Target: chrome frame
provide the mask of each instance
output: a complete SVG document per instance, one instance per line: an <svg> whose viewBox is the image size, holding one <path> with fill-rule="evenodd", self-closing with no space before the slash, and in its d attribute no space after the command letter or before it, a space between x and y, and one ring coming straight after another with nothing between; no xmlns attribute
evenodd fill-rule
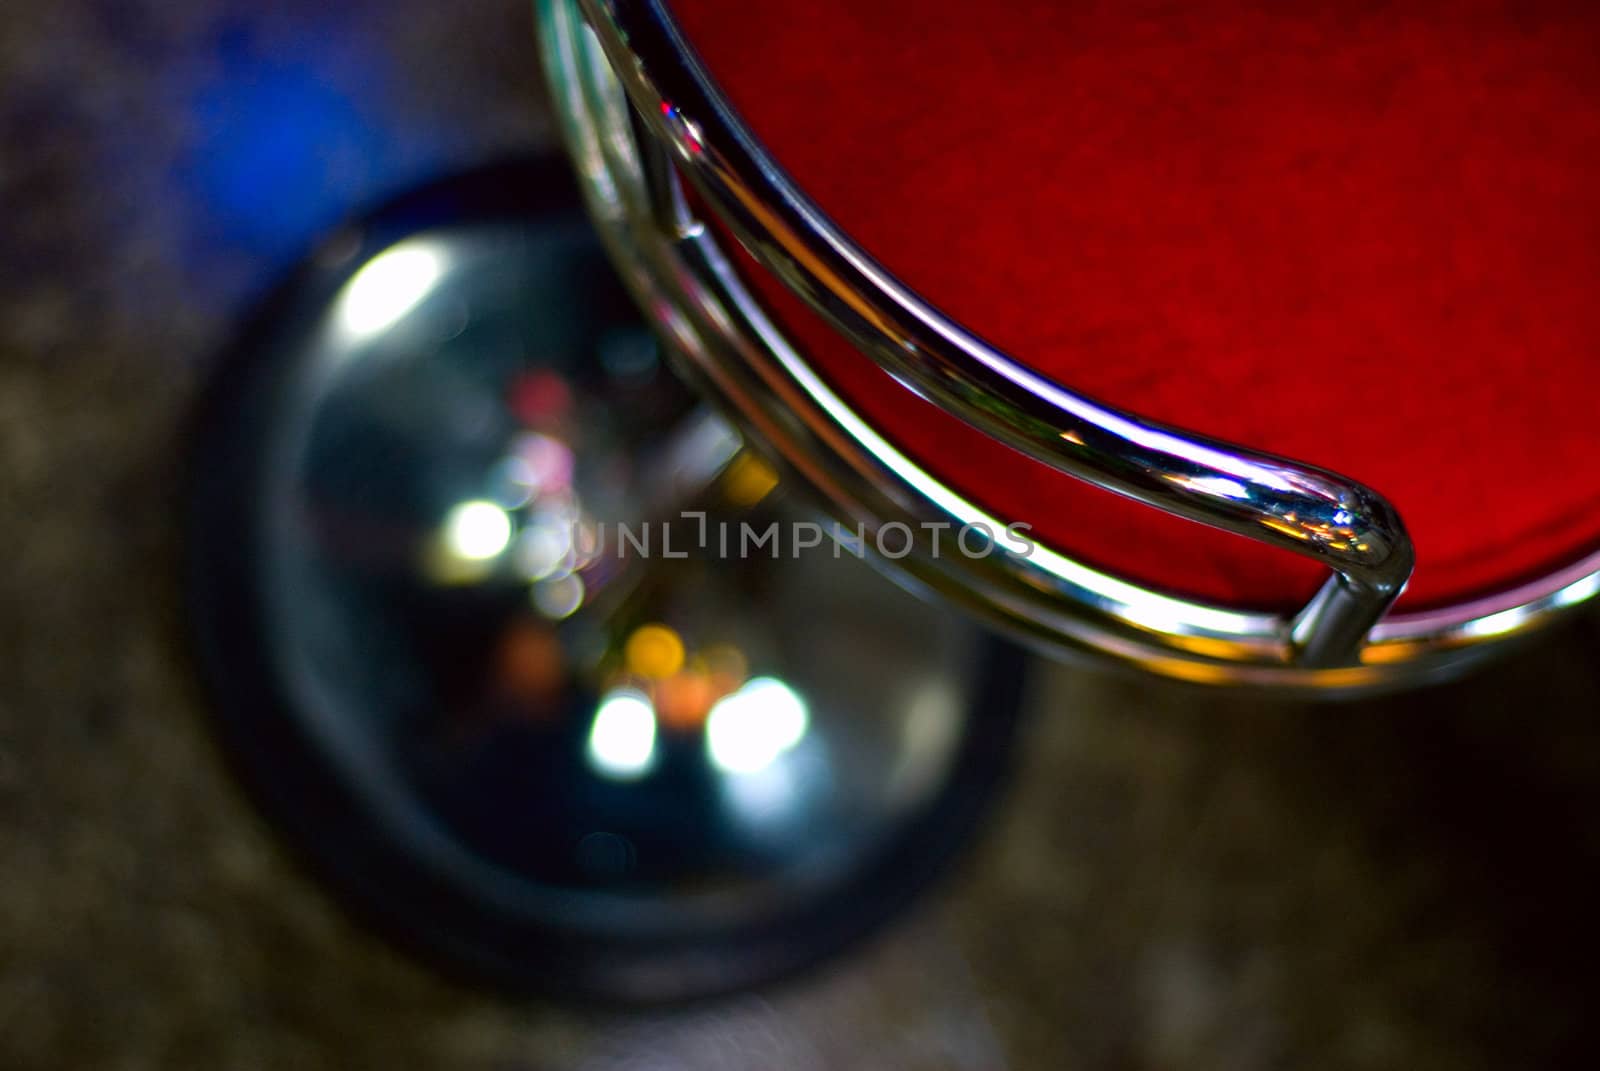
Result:
<svg viewBox="0 0 1600 1071"><path fill-rule="evenodd" d="M897 380L967 423L1062 472L1160 509L1312 558L1334 571L1310 603L1295 616L1244 611L1175 598L1111 577L1040 545L1030 554L914 556L888 565L1015 634L1053 648L1088 650L1183 680L1345 690L1412 682L1456 671L1506 638L1528 633L1600 592L1600 551L1548 578L1498 595L1437 610L1387 614L1413 568L1412 546L1396 511L1377 492L1331 472L1152 423L1097 403L1035 373L934 310L868 256L820 212L768 156L721 95L660 0L538 0L545 63L566 142L580 173L591 212L626 281L696 382L811 486L842 520L876 530L889 523L1005 526L914 463L865 423L820 377L771 322L682 193L680 173L752 255Z"/></svg>

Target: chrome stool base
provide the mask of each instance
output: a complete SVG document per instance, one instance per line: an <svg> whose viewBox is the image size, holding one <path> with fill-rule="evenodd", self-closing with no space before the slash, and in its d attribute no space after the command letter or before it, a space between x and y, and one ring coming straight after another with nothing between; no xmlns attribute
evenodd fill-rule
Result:
<svg viewBox="0 0 1600 1071"><path fill-rule="evenodd" d="M893 915L969 837L1005 767L1022 688L1024 656L957 617L925 606L829 540L796 555L791 533L815 529L805 508L670 376L594 238L564 163L504 166L407 197L330 243L261 309L204 401L193 447L187 568L194 636L225 744L268 814L356 911L440 963L506 987L629 1001L675 1000L758 983L833 951Z"/></svg>

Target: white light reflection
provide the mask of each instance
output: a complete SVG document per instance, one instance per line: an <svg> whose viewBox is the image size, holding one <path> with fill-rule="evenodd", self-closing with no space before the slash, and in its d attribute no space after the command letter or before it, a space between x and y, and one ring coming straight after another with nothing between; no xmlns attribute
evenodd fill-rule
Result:
<svg viewBox="0 0 1600 1071"><path fill-rule="evenodd" d="M534 499L535 492L535 481L528 463L522 458L512 455L502 459L491 475L491 499L507 510L521 509Z"/></svg>
<svg viewBox="0 0 1600 1071"><path fill-rule="evenodd" d="M586 592L582 579L576 574L569 573L536 582L532 590L532 602L542 615L551 620L561 620L570 616L580 608L584 600Z"/></svg>
<svg viewBox="0 0 1600 1071"><path fill-rule="evenodd" d="M1552 600L1553 607L1562 608L1578 604L1600 593L1600 573L1594 573L1571 584L1556 593Z"/></svg>
<svg viewBox="0 0 1600 1071"><path fill-rule="evenodd" d="M826 770L803 770L788 761L772 764L754 772L728 776L722 779L720 789L723 804L732 820L747 833L756 833L764 838L773 836L804 822L807 800L827 795Z"/></svg>
<svg viewBox="0 0 1600 1071"><path fill-rule="evenodd" d="M492 502L479 500L460 503L454 507L446 518L443 529L443 538L446 546L456 558L468 561L485 561L497 557L509 545L512 534L511 519L504 509Z"/></svg>
<svg viewBox="0 0 1600 1071"><path fill-rule="evenodd" d="M1491 615L1466 623L1461 630L1464 635L1475 638L1484 639L1504 635L1514 631L1531 616L1525 608L1517 607Z"/></svg>
<svg viewBox="0 0 1600 1071"><path fill-rule="evenodd" d="M572 524L566 517L550 513L535 513L518 537L514 555L516 568L528 580L537 581L552 577L565 566L569 571L573 563Z"/></svg>
<svg viewBox="0 0 1600 1071"><path fill-rule="evenodd" d="M1246 502L1251 496L1251 491L1243 484L1237 480L1227 477L1210 475L1200 476L1167 476L1171 482L1218 496ZM1336 515L1336 523L1348 523L1348 521L1339 522Z"/></svg>
<svg viewBox="0 0 1600 1071"><path fill-rule="evenodd" d="M901 800L919 799L943 775L958 742L962 723L962 708L957 687L950 679L931 676L925 679L909 681L904 700L904 720L901 726L898 752L888 768L885 783L890 797Z"/></svg>
<svg viewBox="0 0 1600 1071"><path fill-rule="evenodd" d="M587 753L590 762L597 772L613 780L635 780L647 773L653 765L657 730L655 712L649 700L638 691L616 690L607 694L597 708L588 739Z"/></svg>
<svg viewBox="0 0 1600 1071"><path fill-rule="evenodd" d="M355 336L362 337L373 335L392 325L414 307L431 291L443 272L444 264L442 255L430 242L408 241L386 250L362 267L345 287L340 303L340 320L346 331Z"/></svg>
<svg viewBox="0 0 1600 1071"><path fill-rule="evenodd" d="M747 774L762 770L799 743L809 728L809 713L802 698L780 680L768 676L751 680L713 705L706 722L706 740L709 757L716 766L730 773Z"/></svg>

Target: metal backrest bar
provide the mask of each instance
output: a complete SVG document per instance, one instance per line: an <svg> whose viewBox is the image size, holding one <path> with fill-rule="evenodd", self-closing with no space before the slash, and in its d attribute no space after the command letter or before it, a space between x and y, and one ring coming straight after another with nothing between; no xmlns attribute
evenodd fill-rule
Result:
<svg viewBox="0 0 1600 1071"><path fill-rule="evenodd" d="M623 277L670 348L674 365L755 435L753 444L785 463L786 471L817 491L837 520L876 532L885 524L998 528L1005 523L896 449L827 384L764 311L738 267L727 258L718 232L705 226L682 194L673 148L638 116L577 0L537 0L546 70L563 134L595 223ZM1201 683L1263 686L1325 696L1441 679L1600 600L1600 551L1516 587L1446 606L1388 613L1366 636L1358 665L1313 669L1291 640L1297 622L1282 615L1218 607L1139 587L1035 543L1025 555L918 554L877 563L901 580L925 588L1017 637L1062 654L1077 650L1155 673Z"/></svg>
<svg viewBox="0 0 1600 1071"><path fill-rule="evenodd" d="M1153 507L1313 558L1334 574L1288 628L1298 664L1308 667L1353 664L1364 639L1400 593L1414 562L1412 546L1396 511L1376 491L1331 472L1147 421L1096 402L1037 373L940 313L894 278L827 218L774 162L727 103L660 0L580 0L587 18L644 123L670 150L672 161L757 259L794 289L808 304L898 380L965 422L1060 471ZM660 168L649 168L659 204L675 205Z"/></svg>

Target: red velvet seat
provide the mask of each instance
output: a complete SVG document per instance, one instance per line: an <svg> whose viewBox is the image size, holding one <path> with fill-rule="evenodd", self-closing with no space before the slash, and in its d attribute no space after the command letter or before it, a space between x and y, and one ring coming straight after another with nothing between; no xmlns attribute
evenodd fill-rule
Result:
<svg viewBox="0 0 1600 1071"><path fill-rule="evenodd" d="M711 73L759 137L818 204L902 280L989 340L1074 389L1151 418L1331 468L1375 487L1399 507L1415 541L1419 564L1401 606L1446 604L1551 572L1600 546L1600 5L1442 2L1423 5L1044 3L677 0L674 10ZM1224 603L1277 608L1300 605L1323 577L1313 563L1101 493L1020 456L912 396L817 320L771 278L755 272L756 285L837 388L905 450L979 502L1090 563L1157 588Z"/></svg>

